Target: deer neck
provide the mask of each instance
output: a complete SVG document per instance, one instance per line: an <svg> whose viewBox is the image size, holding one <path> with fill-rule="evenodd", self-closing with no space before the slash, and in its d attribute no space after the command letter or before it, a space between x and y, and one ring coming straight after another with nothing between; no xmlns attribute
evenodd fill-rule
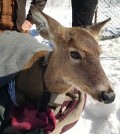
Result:
<svg viewBox="0 0 120 134"><path fill-rule="evenodd" d="M31 67L30 68L23 71L16 77L16 91L19 93L19 92L24 95L24 96L30 100L36 100L41 98L43 93L43 82L42 73L41 62L43 61L38 60L40 61L38 61ZM19 98L19 94L18 95Z"/></svg>
<svg viewBox="0 0 120 134"><path fill-rule="evenodd" d="M49 75L45 74L44 79L47 90L51 92L51 93L55 93L59 94L63 93L61 94L68 92L70 88L71 89L73 86L71 84L66 81L60 76L55 76L51 74L50 76L49 73L50 72L47 72L48 74Z"/></svg>

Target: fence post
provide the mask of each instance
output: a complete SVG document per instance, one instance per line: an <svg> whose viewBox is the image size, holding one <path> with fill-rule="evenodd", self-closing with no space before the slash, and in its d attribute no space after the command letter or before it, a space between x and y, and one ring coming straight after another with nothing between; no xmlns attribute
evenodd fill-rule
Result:
<svg viewBox="0 0 120 134"><path fill-rule="evenodd" d="M94 24L98 23L97 22L97 18L98 10L98 3L95 10L95 14L94 12L95 15L94 20Z"/></svg>

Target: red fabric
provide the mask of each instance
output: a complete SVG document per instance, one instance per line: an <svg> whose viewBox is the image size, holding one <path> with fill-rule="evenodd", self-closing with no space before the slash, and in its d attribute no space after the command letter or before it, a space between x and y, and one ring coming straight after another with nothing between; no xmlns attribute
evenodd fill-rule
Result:
<svg viewBox="0 0 120 134"><path fill-rule="evenodd" d="M67 131L74 126L75 126L75 125L78 121L78 120L74 122L63 127L60 133L61 134L62 134ZM85 93L85 101L83 107L83 111L86 103L87 95Z"/></svg>
<svg viewBox="0 0 120 134"><path fill-rule="evenodd" d="M77 105L78 104L78 100L74 99L70 101L65 101L61 106L61 108L55 118L55 116L53 112L48 108L45 112L41 112L36 109L33 105L23 107L19 107L15 106L13 107L11 115L12 119L12 126L20 130L30 130L34 129L41 128L43 129L46 134L47 132L47 134L51 132L55 129L56 125L56 120L57 118L60 122L64 120L70 113L74 111L74 109ZM75 125L77 121L76 122L69 124L63 127L63 128L61 132L62 133L66 131ZM75 89L74 92L74 94L78 94L80 97L80 93L79 91ZM64 107L66 107L65 113L63 115L61 112ZM85 100L83 108L83 110L85 105L86 99L86 94L85 96Z"/></svg>
<svg viewBox="0 0 120 134"><path fill-rule="evenodd" d="M51 132L55 129L56 125L56 119L53 112L49 109L46 110L46 112L40 112L34 108L34 106L19 107L15 106L14 106L12 110L11 116L12 118L12 126L20 130L30 130L34 129L41 128L47 132Z"/></svg>
<svg viewBox="0 0 120 134"><path fill-rule="evenodd" d="M74 109L77 105L78 101L77 100L74 100L70 101L65 101L62 106L60 111L56 116L56 117L60 122L64 120L70 113L74 111ZM62 109L65 105L66 109L65 114L63 114L61 113Z"/></svg>
<svg viewBox="0 0 120 134"><path fill-rule="evenodd" d="M77 122L78 121L74 122L63 127L62 131L59 133L62 134L67 131L74 126Z"/></svg>
<svg viewBox="0 0 120 134"><path fill-rule="evenodd" d="M56 117L60 122L64 120L70 113L74 111L74 107L75 109L76 107L77 106L79 101L75 99L74 99L70 101L65 101L62 105L60 110L56 116ZM74 89L74 94L78 94L80 97L80 91L76 89ZM62 114L61 112L64 107L66 107L65 114ZM86 101L86 93L85 95L85 100L83 108L84 109Z"/></svg>

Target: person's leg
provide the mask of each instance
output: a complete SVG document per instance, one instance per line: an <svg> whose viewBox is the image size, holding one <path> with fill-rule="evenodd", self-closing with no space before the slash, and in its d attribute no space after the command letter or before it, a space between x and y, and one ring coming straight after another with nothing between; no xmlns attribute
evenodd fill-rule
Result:
<svg viewBox="0 0 120 134"><path fill-rule="evenodd" d="M82 26L84 27L92 24L92 21L95 9L98 2L98 0L71 0L72 6L72 26Z"/></svg>

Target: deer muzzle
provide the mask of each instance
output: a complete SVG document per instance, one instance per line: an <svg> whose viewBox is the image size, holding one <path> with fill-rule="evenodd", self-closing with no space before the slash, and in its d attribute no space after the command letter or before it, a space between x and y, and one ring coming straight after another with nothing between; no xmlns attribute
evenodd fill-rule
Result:
<svg viewBox="0 0 120 134"><path fill-rule="evenodd" d="M115 99L115 93L113 91L109 92L108 92L103 91L101 94L102 103L103 102L106 104L112 103Z"/></svg>

